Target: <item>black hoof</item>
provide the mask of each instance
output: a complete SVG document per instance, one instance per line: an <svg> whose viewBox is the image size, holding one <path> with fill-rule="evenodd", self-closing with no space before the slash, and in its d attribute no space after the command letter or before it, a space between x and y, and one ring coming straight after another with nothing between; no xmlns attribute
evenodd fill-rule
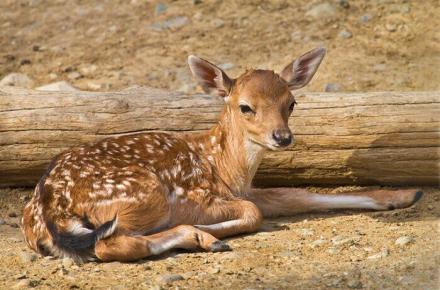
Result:
<svg viewBox="0 0 440 290"><path fill-rule="evenodd" d="M210 245L209 250L212 252L221 252L230 251L232 250L228 244L220 240L217 241Z"/></svg>
<svg viewBox="0 0 440 290"><path fill-rule="evenodd" d="M422 198L423 194L424 193L420 190L418 191L417 191L414 198L412 202L412 204L414 204Z"/></svg>

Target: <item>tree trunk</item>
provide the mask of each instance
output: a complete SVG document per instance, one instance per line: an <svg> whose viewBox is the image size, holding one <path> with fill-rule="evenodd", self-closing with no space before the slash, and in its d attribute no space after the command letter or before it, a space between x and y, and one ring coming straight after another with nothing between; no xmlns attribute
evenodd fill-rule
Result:
<svg viewBox="0 0 440 290"><path fill-rule="evenodd" d="M297 96L298 104L289 122L295 137L295 146L285 152L272 152L267 154L257 173L255 184L260 186L325 185L359 184L408 185L439 185L439 162L440 92L377 92L371 93L313 93ZM222 107L222 101L214 97L203 95L188 96L177 92L168 92L147 88L134 88L118 92L48 92L18 89L11 87L1 87L0 92L0 186L21 186L34 185L53 156L69 147L86 142L92 142L105 137L136 132L160 131L194 131L205 130L213 126Z"/></svg>

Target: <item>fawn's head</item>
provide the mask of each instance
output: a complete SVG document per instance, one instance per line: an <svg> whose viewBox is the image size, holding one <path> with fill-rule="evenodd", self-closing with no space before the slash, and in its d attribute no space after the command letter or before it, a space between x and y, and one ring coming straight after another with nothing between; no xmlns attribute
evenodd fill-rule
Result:
<svg viewBox="0 0 440 290"><path fill-rule="evenodd" d="M226 103L226 108L233 126L237 126L242 129L249 140L271 150L278 150L291 144L293 139L292 134L288 126L288 119L292 112L296 101L290 90L298 89L306 85L314 75L325 54L325 48L317 48L306 53L287 65L279 75L270 70L249 70L234 80L229 78L223 70L211 63L195 56L189 56L188 61L192 73L205 92L223 97Z"/></svg>

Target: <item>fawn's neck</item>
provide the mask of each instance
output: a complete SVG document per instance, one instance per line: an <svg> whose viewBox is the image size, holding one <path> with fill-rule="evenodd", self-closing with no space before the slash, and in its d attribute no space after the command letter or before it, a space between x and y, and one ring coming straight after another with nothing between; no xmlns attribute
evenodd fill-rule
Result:
<svg viewBox="0 0 440 290"><path fill-rule="evenodd" d="M248 139L243 129L236 125L237 123L233 120L234 116L225 108L217 125L204 135L205 149L205 153L208 159L216 168L218 173L222 179L237 196L245 195L250 188L252 180L264 154L266 149L260 145L253 142Z"/></svg>

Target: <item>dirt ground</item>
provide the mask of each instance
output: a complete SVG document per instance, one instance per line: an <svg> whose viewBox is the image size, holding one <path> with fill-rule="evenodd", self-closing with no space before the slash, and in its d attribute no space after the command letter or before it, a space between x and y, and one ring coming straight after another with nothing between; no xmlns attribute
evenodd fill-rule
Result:
<svg viewBox="0 0 440 290"><path fill-rule="evenodd" d="M33 87L64 80L82 90L106 91L122 89L132 85L144 85L193 93L199 91L192 80L185 61L189 54L195 54L221 65L233 78L249 67L281 69L296 56L316 46L327 46L328 54L307 91L339 90L344 91L415 91L440 90L440 3L435 0L420 1L390 0L373 1L309 0L166 1L124 0L119 1L15 0L1 0L0 8L0 79L12 72L24 73L33 80ZM17 225L21 215L21 209L31 193L30 189L0 189L0 289L35 287L43 289L149 289L327 289L342 288L391 289L439 289L440 242L439 238L440 188L424 188L425 195L418 204L408 209L385 212L343 212L305 215L266 221L263 232L228 240L234 251L225 253L196 253L174 252L156 259L129 264L116 263L75 265L69 260L52 260L34 255L25 245ZM351 188L313 188L319 191L335 193ZM404 244L397 246L396 239Z"/></svg>

